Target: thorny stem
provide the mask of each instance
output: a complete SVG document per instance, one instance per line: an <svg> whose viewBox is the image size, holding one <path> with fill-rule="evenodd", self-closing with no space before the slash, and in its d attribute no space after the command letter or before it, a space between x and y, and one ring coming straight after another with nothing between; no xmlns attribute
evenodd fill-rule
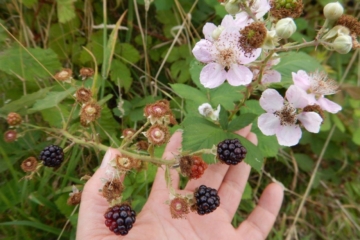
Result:
<svg viewBox="0 0 360 240"><path fill-rule="evenodd" d="M54 133L58 135L60 135L67 138L73 143L79 144L82 146L90 147L96 149L103 151L107 151L109 148L108 146L92 141L85 140L73 135L65 130L61 129L54 129L42 127L34 126L35 125L26 124L26 125L40 130L40 129L45 131ZM145 162L150 162L159 165L172 166L177 163L176 159L169 160L165 160L161 158L154 157L142 155L125 150L121 148L116 149L123 155L126 156L134 158Z"/></svg>
<svg viewBox="0 0 360 240"><path fill-rule="evenodd" d="M126 139L125 140L124 138L125 142L124 144L120 146L120 149L122 149L128 146L133 140L134 139L144 130L142 129L145 129L150 123L149 118L146 123L136 132L130 137Z"/></svg>

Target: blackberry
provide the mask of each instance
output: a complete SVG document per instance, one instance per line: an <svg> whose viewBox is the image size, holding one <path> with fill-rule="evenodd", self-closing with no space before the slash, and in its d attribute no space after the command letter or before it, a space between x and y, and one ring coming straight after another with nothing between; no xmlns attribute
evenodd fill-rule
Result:
<svg viewBox="0 0 360 240"><path fill-rule="evenodd" d="M228 165L236 165L242 161L246 156L247 151L245 147L240 143L238 139L228 139L221 142L217 145L217 158L222 162Z"/></svg>
<svg viewBox="0 0 360 240"><path fill-rule="evenodd" d="M217 193L217 190L211 188L204 185L202 185L195 191L194 196L196 200L196 204L192 208L195 209L199 215L202 215L210 213L214 211L220 204L220 198Z"/></svg>
<svg viewBox="0 0 360 240"><path fill-rule="evenodd" d="M105 224L109 229L109 230L113 232L117 235L127 235L129 231L133 226L136 220L136 213L131 208L128 204L121 204L108 208L108 209L104 215L105 219Z"/></svg>
<svg viewBox="0 0 360 240"><path fill-rule="evenodd" d="M63 149L60 147L56 145L52 145L45 147L40 154L40 155L39 159L43 161L43 165L47 166L48 167L56 167L60 166L63 161L64 157Z"/></svg>

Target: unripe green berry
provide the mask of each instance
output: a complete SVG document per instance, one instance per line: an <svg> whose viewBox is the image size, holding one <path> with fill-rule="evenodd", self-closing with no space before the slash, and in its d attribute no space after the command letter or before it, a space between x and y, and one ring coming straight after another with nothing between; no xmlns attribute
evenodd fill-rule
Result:
<svg viewBox="0 0 360 240"><path fill-rule="evenodd" d="M238 13L240 10L239 4L235 2L231 1L228 1L225 5L225 9L230 15L234 15Z"/></svg>
<svg viewBox="0 0 360 240"><path fill-rule="evenodd" d="M342 36L338 36L334 41L332 45L335 51L341 54L345 54L349 52L352 48L352 39L350 36L346 35L340 35Z"/></svg>
<svg viewBox="0 0 360 240"><path fill-rule="evenodd" d="M324 8L324 14L326 19L334 21L341 17L344 11L344 9L342 5L338 2L334 2L332 3L328 3Z"/></svg>
<svg viewBox="0 0 360 240"><path fill-rule="evenodd" d="M281 38L286 39L290 37L296 30L297 27L292 18L285 18L278 21L275 28L277 36L278 36Z"/></svg>

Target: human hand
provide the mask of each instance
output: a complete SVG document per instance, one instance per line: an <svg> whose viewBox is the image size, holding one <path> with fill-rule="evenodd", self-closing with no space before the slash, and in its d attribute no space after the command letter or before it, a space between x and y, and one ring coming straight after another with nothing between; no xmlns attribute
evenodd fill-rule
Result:
<svg viewBox="0 0 360 240"><path fill-rule="evenodd" d="M249 165L243 162L235 166L229 166L221 163L210 165L201 178L189 181L184 190L178 190L179 174L173 169L171 173L173 187L181 194L192 193L198 187L203 184L209 187L217 189L220 197L220 206L212 213L202 216L192 213L188 214L185 219L173 219L170 214L169 206L164 203L169 199L169 195L164 176L164 169L159 168L148 200L139 214L133 227L126 236L117 236L104 225L105 219L103 215L109 206L106 200L97 192L102 186L100 178L105 176L105 165L120 153L114 149L109 149L104 157L102 165L85 185L82 195L78 223L77 240L141 239L225 239L258 240L265 239L273 225L281 205L283 197L283 190L281 186L275 183L269 184L264 191L257 206L249 216L237 229L230 224L237 209L251 169ZM173 159L181 145L181 133L177 132L171 137L163 155L163 159ZM257 136L250 132L251 127L249 126L236 132L245 137L250 141L257 145Z"/></svg>

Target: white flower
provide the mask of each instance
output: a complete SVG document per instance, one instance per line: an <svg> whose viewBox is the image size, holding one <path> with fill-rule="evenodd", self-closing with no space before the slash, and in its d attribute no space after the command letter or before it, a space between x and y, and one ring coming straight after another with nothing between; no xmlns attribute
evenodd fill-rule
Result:
<svg viewBox="0 0 360 240"><path fill-rule="evenodd" d="M198 110L200 114L206 117L210 117L213 121L217 121L219 118L220 108L220 104L215 111L209 103L204 103L198 107Z"/></svg>

